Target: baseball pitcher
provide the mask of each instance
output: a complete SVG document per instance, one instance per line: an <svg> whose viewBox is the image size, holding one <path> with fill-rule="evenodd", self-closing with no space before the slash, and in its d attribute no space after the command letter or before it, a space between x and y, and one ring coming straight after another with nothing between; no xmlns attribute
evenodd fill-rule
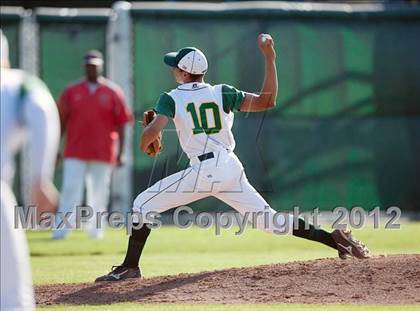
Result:
<svg viewBox="0 0 420 311"><path fill-rule="evenodd" d="M276 54L272 37L267 34L259 34L258 45L265 59L265 78L259 94L244 92L225 84L211 85L204 82L203 78L209 67L205 55L198 48L188 47L165 55L164 62L171 67L174 78L180 85L171 91L163 94L159 97L155 109L156 117L150 112L146 112L143 132L139 148L153 157L161 150L161 132L170 120L174 122L181 147L190 159L190 167L163 179L138 195L133 204L133 211L141 215L142 223L147 222L147 215L151 212L162 212L210 196L216 197L242 214L269 213L268 224L263 217L256 218L256 228L270 232L275 231L274 218L275 212L249 182L240 161L234 152L235 140L231 130L234 120L234 112L258 112L275 108L278 85L275 60ZM370 257L368 250L363 244L352 237L350 232L339 230L330 233L306 223L303 219L298 219L298 227L293 227L293 216L282 214L277 220L277 224L290 224L288 234L319 242L338 250L340 258L351 256L362 258ZM136 224L139 220L133 219L134 227L130 236L126 256L122 265L114 266L111 272L96 279L96 281L116 281L140 277L139 260L143 249L151 230L147 225Z"/></svg>

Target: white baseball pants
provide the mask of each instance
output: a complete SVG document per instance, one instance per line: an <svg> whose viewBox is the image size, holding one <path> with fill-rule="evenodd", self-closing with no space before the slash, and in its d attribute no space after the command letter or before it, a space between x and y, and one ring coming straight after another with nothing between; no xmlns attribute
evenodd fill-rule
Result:
<svg viewBox="0 0 420 311"><path fill-rule="evenodd" d="M94 161L84 161L72 158L64 160L63 184L61 193L58 212L64 214L69 212L73 212L72 216L68 218L73 228L76 224L75 217L76 207L81 205L83 197L84 186L86 180L86 204L93 209L94 215L98 212L106 212L109 200L111 175L112 171L112 165L104 162ZM99 239L103 237L105 217L101 217L102 222L99 229L96 223L96 215L88 220L87 228L89 235L93 238ZM70 230L68 227L54 230L53 235L53 239L61 239L66 237ZM61 220L59 217L56 217L56 228Z"/></svg>
<svg viewBox="0 0 420 311"><path fill-rule="evenodd" d="M26 237L23 229L14 228L14 208L16 205L16 200L8 184L2 181L1 184L1 205L0 209L1 217L1 234L0 238L1 250L1 271L0 310L22 310L29 311L35 309L34 299L28 249Z"/></svg>
<svg viewBox="0 0 420 311"><path fill-rule="evenodd" d="M276 227L273 222L276 213L263 198L253 187L249 182L245 174L242 164L233 152L221 151L216 153L214 158L201 162L196 158L191 160L191 167L167 177L161 180L138 195L133 204L133 212L140 213L144 224L148 222L146 218L147 213L152 212L161 213L172 208L188 204L194 201L210 196L216 197L230 206L243 215L247 213L251 214L264 213L268 214L268 222L261 216L256 218L256 228L272 233L280 226L284 226L287 221L291 225L288 227L293 227L293 217L282 214L277 214ZM288 229L286 233L291 233Z"/></svg>

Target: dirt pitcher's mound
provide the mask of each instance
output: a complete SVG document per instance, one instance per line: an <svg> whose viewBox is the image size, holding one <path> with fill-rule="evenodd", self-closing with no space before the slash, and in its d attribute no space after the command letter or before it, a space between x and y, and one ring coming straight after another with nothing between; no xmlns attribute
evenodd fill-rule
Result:
<svg viewBox="0 0 420 311"><path fill-rule="evenodd" d="M35 290L38 305L61 304L108 304L120 302L163 303L353 303L373 303L377 304L396 303L420 303L420 255L396 255L376 257L366 260L357 260L323 259L301 262L295 262L244 268L237 268L218 271L141 279L135 281L77 284L61 284L37 286Z"/></svg>

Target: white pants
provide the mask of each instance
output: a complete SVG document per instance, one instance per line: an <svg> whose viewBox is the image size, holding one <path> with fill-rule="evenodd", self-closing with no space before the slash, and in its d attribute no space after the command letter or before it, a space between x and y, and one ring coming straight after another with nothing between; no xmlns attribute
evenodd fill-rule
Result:
<svg viewBox="0 0 420 311"><path fill-rule="evenodd" d="M293 217L278 214L279 217L274 217L276 213L253 187L249 182L245 174L242 164L234 153L225 151L215 153L215 158L209 159L201 162L196 159L191 161L191 167L167 177L161 180L138 195L133 204L133 212L140 213L142 217L142 221L147 223L146 215L150 212L154 212L161 213L172 208L184 205L209 196L214 196L229 205L243 215L247 213L250 215L260 213L260 216L256 218L255 224L257 228L271 233L280 231L278 228L285 225L287 221L293 228ZM268 214L268 221L264 219L261 213ZM291 233L289 228L285 233ZM273 224L274 218L278 219ZM252 220L251 215L249 220Z"/></svg>
<svg viewBox="0 0 420 311"><path fill-rule="evenodd" d="M34 310L34 299L27 241L23 229L14 228L14 208L16 204L15 198L9 186L5 183L1 181L1 205L0 209L1 215L1 271L0 310Z"/></svg>
<svg viewBox="0 0 420 311"><path fill-rule="evenodd" d="M104 217L101 217L102 222L99 229L96 223L96 213L106 211L109 200L111 174L112 172L112 166L108 163L96 161L84 161L76 159L65 159L64 164L63 184L60 197L59 208L58 212L62 214L73 212L72 217L69 218L73 228L76 224L74 215L76 207L81 205L83 197L84 185L86 180L86 204L92 208L95 216L89 219L87 227L89 234L92 238L103 238ZM53 238L58 239L65 238L69 232L69 228L56 229L53 233ZM57 216L56 221L56 227L60 223L61 219Z"/></svg>

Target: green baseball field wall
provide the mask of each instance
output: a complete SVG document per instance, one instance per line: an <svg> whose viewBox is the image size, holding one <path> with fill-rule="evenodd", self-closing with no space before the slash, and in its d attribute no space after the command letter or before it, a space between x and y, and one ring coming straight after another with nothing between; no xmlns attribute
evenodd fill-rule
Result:
<svg viewBox="0 0 420 311"><path fill-rule="evenodd" d="M420 10L395 10L378 13L361 12L357 13L247 10L237 11L196 11L144 10L133 11L134 26L135 80L135 109L139 117L144 110L152 107L161 93L176 87L169 69L161 62L164 53L188 46L197 46L208 56L209 68L206 81L213 84L226 83L246 91L259 91L263 79L264 63L256 43L257 35L262 32L271 33L276 43L279 86L277 108L266 113L249 114L237 113L233 131L237 142L236 153L242 161L250 181L276 210L290 209L297 205L304 209L330 210L336 206L372 208L379 206L383 208L395 205L407 210L420 210ZM153 161L135 149L135 166L134 183L138 191L169 173L185 168L187 161L180 151L174 131L168 131L164 140L164 151L151 171ZM198 209L208 208L216 210L224 208L224 204L211 198L193 205ZM137 126L136 141L141 132Z"/></svg>
<svg viewBox="0 0 420 311"><path fill-rule="evenodd" d="M15 8L1 12L1 22L0 26L5 36L7 37L9 45L9 57L11 66L15 68L19 66L19 27L21 19L21 9Z"/></svg>
<svg viewBox="0 0 420 311"><path fill-rule="evenodd" d="M90 16L59 16L47 14L38 14L37 17L40 27L40 75L49 87L55 99L57 99L64 88L68 84L82 78L84 75L83 58L86 52L91 49L96 49L101 51L105 57L106 47L106 29L108 16L93 14Z"/></svg>
<svg viewBox="0 0 420 311"><path fill-rule="evenodd" d="M237 4L220 5L215 9L195 4L185 9L166 9L169 5L144 4L133 5L132 14L133 29L134 111L139 121L146 109L152 108L161 93L176 87L169 69L162 63L162 55L185 46L196 46L205 52L209 61L209 70L205 80L210 83L227 83L245 91L258 92L263 79L264 62L256 44L256 36L262 32L270 33L276 42L279 89L276 108L266 113L247 114L237 113L233 131L237 142L236 152L243 163L250 181L276 210L288 210L297 205L304 209L320 208L327 211L337 206L361 206L366 209L396 205L405 210L420 211L420 56L420 9L416 6L386 6L376 3L366 10L356 5L341 9L336 4L332 10L323 10L321 5L313 5L311 10L302 9L298 4L284 4L282 9L265 8L253 9L250 5L241 9L226 9ZM94 9L91 14L60 15L57 10L36 10L40 31L40 73L57 99L64 86L83 76L82 57L86 50L94 48L106 53L106 31L110 14ZM155 162L136 148L141 128L135 123L133 193L143 191L149 184L188 166L188 161L181 151L172 125L164 136L164 151ZM1 11L1 26L10 40L12 66L18 66L18 35L19 15ZM221 210L227 207L215 199L206 199L193 205L197 209Z"/></svg>

